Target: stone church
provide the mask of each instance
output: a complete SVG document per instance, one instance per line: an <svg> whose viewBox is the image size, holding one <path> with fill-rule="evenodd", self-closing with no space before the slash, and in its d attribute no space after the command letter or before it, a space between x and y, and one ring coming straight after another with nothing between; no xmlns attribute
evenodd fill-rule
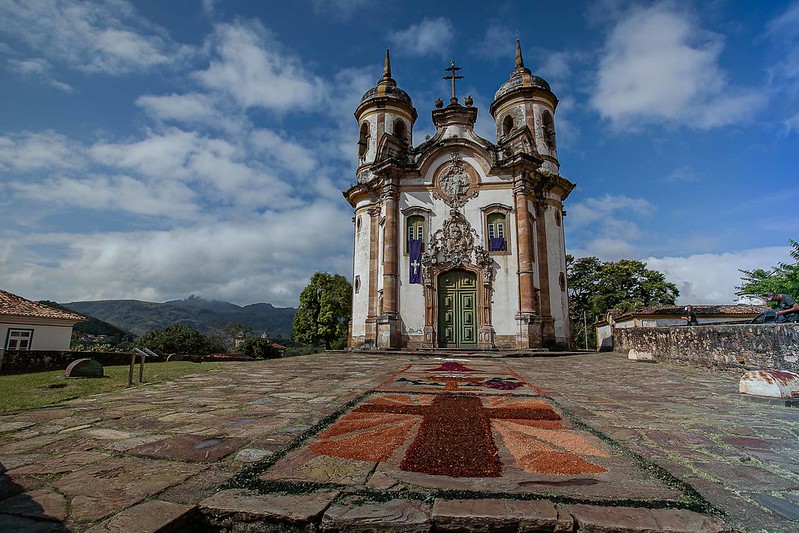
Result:
<svg viewBox="0 0 799 533"><path fill-rule="evenodd" d="M554 116L558 101L547 82L525 67L517 40L515 68L497 90L489 111L496 125L496 143L482 138L473 132L478 111L469 95L459 104L455 89L458 68L453 61L445 78L452 81L452 96L447 106L437 99L431 116L437 132L422 144L413 145L413 128L418 115L411 98L393 79L387 50L382 79L364 95L354 114L359 125L357 184L343 193L354 209L353 306L348 345L353 348L402 349L528 349L569 346L571 337L566 280L563 202L576 185L559 175Z"/></svg>

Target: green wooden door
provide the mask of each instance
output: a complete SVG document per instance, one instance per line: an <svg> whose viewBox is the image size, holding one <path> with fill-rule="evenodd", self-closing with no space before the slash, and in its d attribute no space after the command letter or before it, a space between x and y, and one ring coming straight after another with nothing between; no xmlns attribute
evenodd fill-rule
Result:
<svg viewBox="0 0 799 533"><path fill-rule="evenodd" d="M477 283L475 274L460 270L453 270L440 275L438 281L439 347L461 348L466 347L476 347L477 341Z"/></svg>

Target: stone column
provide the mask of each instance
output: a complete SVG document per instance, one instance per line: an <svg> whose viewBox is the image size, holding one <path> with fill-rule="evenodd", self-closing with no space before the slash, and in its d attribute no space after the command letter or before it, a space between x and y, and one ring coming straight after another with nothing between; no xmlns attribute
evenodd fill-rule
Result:
<svg viewBox="0 0 799 533"><path fill-rule="evenodd" d="M370 236L369 265L368 308L366 323L365 341L376 347L377 329L376 324L379 313L378 310L378 298L379 246L379 224L381 212L380 206L378 205L368 209L370 220Z"/></svg>
<svg viewBox="0 0 799 533"><path fill-rule="evenodd" d="M398 263L398 231L399 197L396 179L392 177L386 177L381 196L385 206L385 218L383 246L383 311L378 320L378 348L400 348L401 334L399 326L399 313L398 290L399 286Z"/></svg>
<svg viewBox="0 0 799 533"><path fill-rule="evenodd" d="M556 340L554 328L554 320L551 313L551 300L549 276L549 257L547 241L546 222L546 203L544 199L538 199L536 202L536 231L538 248L539 264L539 276L540 298L542 330L542 345L548 347L552 347L556 344Z"/></svg>
<svg viewBox="0 0 799 533"><path fill-rule="evenodd" d="M528 186L527 179L523 173L515 177L513 186L515 207L518 256L519 295L519 311L516 316L518 326L517 341L517 348L523 349L539 347L541 343L541 328L540 320L536 313L533 263L532 250L532 236L530 232L527 190Z"/></svg>

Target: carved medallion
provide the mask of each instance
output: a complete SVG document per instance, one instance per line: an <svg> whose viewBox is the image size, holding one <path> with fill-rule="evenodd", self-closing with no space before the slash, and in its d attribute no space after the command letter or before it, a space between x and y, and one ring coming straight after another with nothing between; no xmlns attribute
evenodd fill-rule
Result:
<svg viewBox="0 0 799 533"><path fill-rule="evenodd" d="M450 160L439 174L436 181L436 188L433 193L434 197L442 199L447 205L453 208L457 208L461 207L470 199L477 195L476 181L467 169L467 165L462 160L460 154L452 152Z"/></svg>

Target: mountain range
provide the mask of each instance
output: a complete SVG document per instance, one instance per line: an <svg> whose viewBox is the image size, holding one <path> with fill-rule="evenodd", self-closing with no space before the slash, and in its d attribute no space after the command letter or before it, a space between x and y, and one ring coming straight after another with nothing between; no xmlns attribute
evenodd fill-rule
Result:
<svg viewBox="0 0 799 533"><path fill-rule="evenodd" d="M109 323L121 329L140 336L154 329L158 329L177 322L189 325L202 332L206 332L233 322L248 324L257 335L265 331L273 338L279 337L287 339L291 336L293 320L296 309L291 307L277 308L268 303L259 303L242 306L227 302L206 300L193 295L183 300L176 300L160 303L135 300L108 300L67 302L60 305L81 314L87 315Z"/></svg>

